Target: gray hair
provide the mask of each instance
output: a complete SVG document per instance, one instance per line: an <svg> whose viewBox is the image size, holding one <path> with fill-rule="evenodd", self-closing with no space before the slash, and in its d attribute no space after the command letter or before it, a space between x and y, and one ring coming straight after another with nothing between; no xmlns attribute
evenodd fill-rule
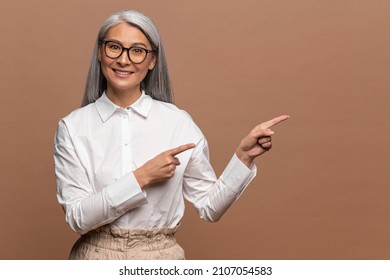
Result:
<svg viewBox="0 0 390 280"><path fill-rule="evenodd" d="M141 89L143 90L154 99L166 102L173 103L173 92L169 77L167 64L163 45L157 28L150 18L137 11L131 10L129 11L121 11L112 15L104 22L99 31L94 47L84 94L82 105L83 106L96 101L103 93L107 88L107 81L102 73L100 63L98 59L98 53L102 43L106 35L111 28L119 24L124 22L137 28L142 31L152 45L152 49L156 51L157 59L155 67L149 71L147 75L141 83Z"/></svg>

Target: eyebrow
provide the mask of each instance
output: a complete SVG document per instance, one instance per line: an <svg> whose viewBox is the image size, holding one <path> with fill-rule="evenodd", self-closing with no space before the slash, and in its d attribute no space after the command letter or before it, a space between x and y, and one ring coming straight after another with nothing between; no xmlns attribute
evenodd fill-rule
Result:
<svg viewBox="0 0 390 280"><path fill-rule="evenodd" d="M145 43L141 42L135 42L131 44L130 47L137 46L142 46L146 48L148 48L148 47ZM122 45L122 46L124 45L123 42L120 41L115 39L104 39L107 41L113 41L118 43Z"/></svg>

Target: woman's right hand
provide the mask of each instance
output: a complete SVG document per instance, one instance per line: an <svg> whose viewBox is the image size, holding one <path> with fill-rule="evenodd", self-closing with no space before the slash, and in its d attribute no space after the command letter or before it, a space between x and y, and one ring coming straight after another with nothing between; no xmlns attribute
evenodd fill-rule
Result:
<svg viewBox="0 0 390 280"><path fill-rule="evenodd" d="M143 188L155 183L158 183L166 181L173 177L175 173L176 166L180 165L180 160L175 156L187 150L194 148L196 144L190 143L163 152L152 159L148 161L143 165L134 171L134 174L137 181L141 188Z"/></svg>

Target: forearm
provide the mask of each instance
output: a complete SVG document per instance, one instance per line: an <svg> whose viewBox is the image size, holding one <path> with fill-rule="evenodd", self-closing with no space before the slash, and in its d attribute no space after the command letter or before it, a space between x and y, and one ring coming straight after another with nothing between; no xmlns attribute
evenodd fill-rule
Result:
<svg viewBox="0 0 390 280"><path fill-rule="evenodd" d="M255 176L257 171L256 166L251 164L251 170L241 162L235 154L232 158L219 178L215 179L210 165L206 168L204 168L200 174L203 177L198 177L196 173L193 178L186 178L186 182L187 186L185 195L188 200L191 201L197 210L201 218L206 221L215 222L219 220L227 210L239 197Z"/></svg>
<svg viewBox="0 0 390 280"><path fill-rule="evenodd" d="M133 174L129 173L112 184L107 186L100 192L86 194L70 184L66 186L59 183L60 189L58 196L59 203L64 207L66 214L66 219L71 228L77 232L83 234L102 225L110 223L128 211L141 205L147 203L145 195L136 184Z"/></svg>

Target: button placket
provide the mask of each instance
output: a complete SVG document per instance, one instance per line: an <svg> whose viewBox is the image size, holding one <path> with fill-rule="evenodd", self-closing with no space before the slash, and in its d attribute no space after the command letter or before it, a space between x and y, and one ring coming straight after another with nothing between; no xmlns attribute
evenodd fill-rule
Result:
<svg viewBox="0 0 390 280"><path fill-rule="evenodd" d="M129 131L130 123L129 125L130 120L129 116L127 112L126 111L123 117L125 121L123 135L123 145L126 149L129 146L130 142L130 136Z"/></svg>
<svg viewBox="0 0 390 280"><path fill-rule="evenodd" d="M131 163L132 156L131 151L131 119L130 112L126 110L123 110L122 115L122 160L123 172L125 173L129 172Z"/></svg>

